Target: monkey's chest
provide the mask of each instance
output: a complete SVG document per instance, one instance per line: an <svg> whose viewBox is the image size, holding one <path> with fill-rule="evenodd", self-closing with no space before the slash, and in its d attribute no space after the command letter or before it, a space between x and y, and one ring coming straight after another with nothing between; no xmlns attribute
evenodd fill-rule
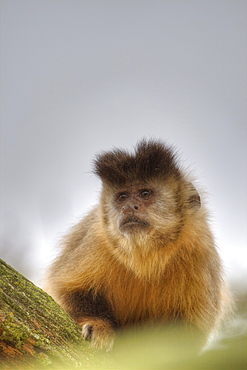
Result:
<svg viewBox="0 0 247 370"><path fill-rule="evenodd" d="M169 299L170 299L166 294L166 286L162 281L150 283L151 282L143 282L136 280L131 281L123 281L119 285L116 281L116 284L106 291L106 296L111 308L113 314L117 322L120 326L125 325L131 325L141 323L150 322L158 320L167 320L177 309L174 304L170 306Z"/></svg>

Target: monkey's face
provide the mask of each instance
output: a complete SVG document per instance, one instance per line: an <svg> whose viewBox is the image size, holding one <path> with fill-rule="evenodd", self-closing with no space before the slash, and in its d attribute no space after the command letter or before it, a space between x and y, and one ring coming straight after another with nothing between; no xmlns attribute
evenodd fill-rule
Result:
<svg viewBox="0 0 247 370"><path fill-rule="evenodd" d="M175 225L177 229L178 215L176 211L177 205L177 201L174 192L174 185L172 186L161 184L163 186L152 183L139 183L137 184L131 184L122 188L115 189L113 192L111 188L111 194L108 193L105 211L108 225L108 229L112 235L117 235L127 236L132 238L138 236L146 236L161 232L164 238L166 233L168 234Z"/></svg>
<svg viewBox="0 0 247 370"><path fill-rule="evenodd" d="M153 189L144 187L136 186L131 186L119 191L115 195L115 206L118 211L119 215L118 220L118 226L121 233L134 233L138 231L145 230L150 226L150 221L148 215L148 208L155 202L157 195Z"/></svg>

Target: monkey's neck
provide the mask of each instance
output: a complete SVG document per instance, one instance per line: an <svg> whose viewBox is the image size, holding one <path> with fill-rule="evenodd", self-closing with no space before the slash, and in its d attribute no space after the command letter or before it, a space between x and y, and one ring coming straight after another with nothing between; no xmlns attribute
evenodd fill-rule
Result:
<svg viewBox="0 0 247 370"><path fill-rule="evenodd" d="M174 253L174 246L165 240L155 240L150 236L146 235L142 236L138 235L129 237L123 237L113 240L111 247L111 251L115 258L122 264L129 269L130 269L140 278L150 279L159 278L163 274L169 260Z"/></svg>

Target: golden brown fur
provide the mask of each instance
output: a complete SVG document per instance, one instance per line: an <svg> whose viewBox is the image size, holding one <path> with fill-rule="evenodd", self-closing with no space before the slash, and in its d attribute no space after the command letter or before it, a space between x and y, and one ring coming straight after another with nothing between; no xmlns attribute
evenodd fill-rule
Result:
<svg viewBox="0 0 247 370"><path fill-rule="evenodd" d="M83 336L99 347L111 347L113 341L115 330L140 324L183 322L196 327L202 335L202 341L216 328L224 310L227 299L222 274L221 265L208 224L206 211L195 188L178 166L173 152L159 142L142 142L137 148L134 155L119 151L101 154L96 161L96 172L101 178L103 182L100 205L95 207L89 214L74 227L64 240L62 252L50 269L47 276L46 289L70 314L82 327ZM125 213L133 215L144 221L141 225L135 223L122 230L120 220L126 218ZM141 199L139 189L151 189L150 199ZM135 204L136 211L130 210L129 205ZM116 198L116 194L124 194L123 198ZM125 202L126 192L129 198ZM144 190L144 196L149 196ZM127 202L127 207L121 206Z"/></svg>

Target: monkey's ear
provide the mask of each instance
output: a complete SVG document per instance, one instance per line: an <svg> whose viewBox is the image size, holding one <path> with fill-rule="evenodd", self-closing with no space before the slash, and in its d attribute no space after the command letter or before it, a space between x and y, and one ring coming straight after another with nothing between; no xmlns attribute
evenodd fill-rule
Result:
<svg viewBox="0 0 247 370"><path fill-rule="evenodd" d="M187 200L187 204L189 209L196 209L201 207L201 199L196 189L192 183L190 182L187 183L188 191L188 195L189 195Z"/></svg>

